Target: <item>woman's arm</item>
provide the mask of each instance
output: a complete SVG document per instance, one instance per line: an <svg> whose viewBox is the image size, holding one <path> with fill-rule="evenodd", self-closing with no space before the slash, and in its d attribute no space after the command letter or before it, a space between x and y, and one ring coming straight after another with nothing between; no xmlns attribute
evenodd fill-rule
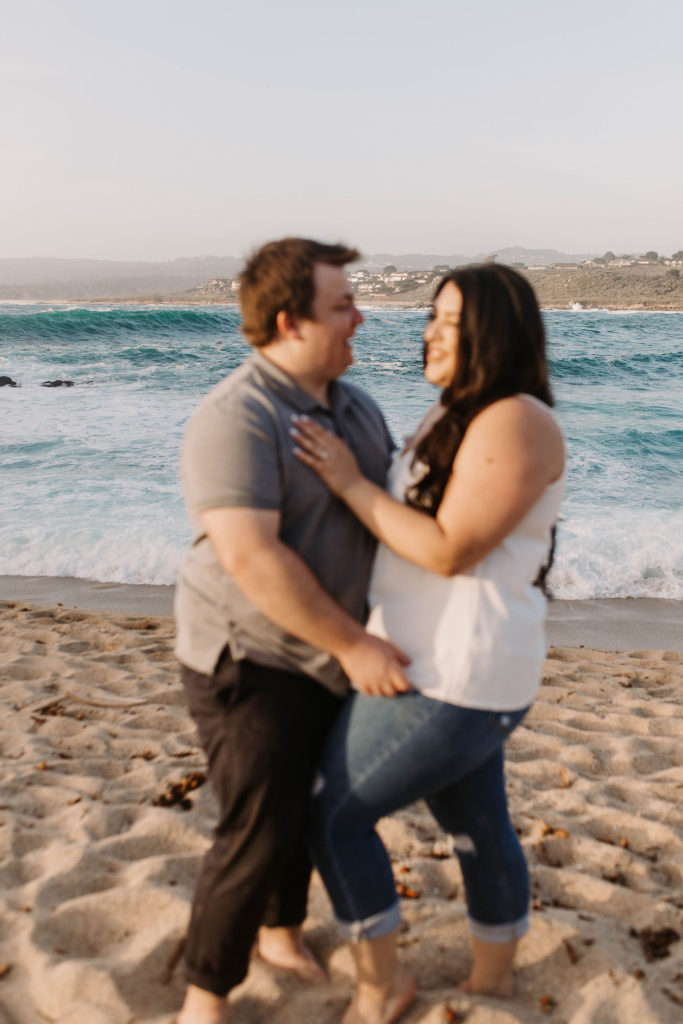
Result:
<svg viewBox="0 0 683 1024"><path fill-rule="evenodd" d="M540 496L547 485L560 476L564 464L563 439L553 419L542 407L514 396L494 403L473 419L462 442L436 518L401 503L362 476L352 454L340 440L310 420L296 420L294 436L299 445L298 457L317 472L334 493L345 501L370 532L401 557L435 573L448 576L468 570L484 558L508 535Z"/></svg>

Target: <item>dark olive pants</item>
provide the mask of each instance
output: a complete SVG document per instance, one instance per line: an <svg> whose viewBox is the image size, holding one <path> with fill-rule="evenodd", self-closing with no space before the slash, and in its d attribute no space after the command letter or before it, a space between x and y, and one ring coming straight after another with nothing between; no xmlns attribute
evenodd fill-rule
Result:
<svg viewBox="0 0 683 1024"><path fill-rule="evenodd" d="M212 677L181 666L189 707L209 762L209 774L219 801L219 818L212 845L204 860L195 893L186 947L186 972L189 983L222 996L246 977L250 951L260 925L293 926L304 921L311 866L303 838L313 780L325 734L343 703L310 677L255 665L248 661L234 662L225 651Z"/></svg>

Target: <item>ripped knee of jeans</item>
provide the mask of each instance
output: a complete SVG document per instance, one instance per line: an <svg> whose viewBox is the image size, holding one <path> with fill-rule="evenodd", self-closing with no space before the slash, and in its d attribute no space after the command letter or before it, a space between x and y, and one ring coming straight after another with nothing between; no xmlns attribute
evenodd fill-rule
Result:
<svg viewBox="0 0 683 1024"><path fill-rule="evenodd" d="M454 834L452 837L452 844L453 852L457 854L465 854L476 855L477 851L475 844L470 836L466 834Z"/></svg>

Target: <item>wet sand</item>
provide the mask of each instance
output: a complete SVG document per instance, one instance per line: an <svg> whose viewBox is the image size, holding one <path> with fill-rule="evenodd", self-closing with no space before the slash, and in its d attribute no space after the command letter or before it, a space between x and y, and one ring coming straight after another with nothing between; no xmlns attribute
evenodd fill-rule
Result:
<svg viewBox="0 0 683 1024"><path fill-rule="evenodd" d="M572 601L560 600L550 602L548 608L548 643L557 646L582 646L602 650L666 649L683 653L683 601L643 598L634 598ZM99 582L68 577L44 577L0 576L0 600L18 600L39 604L81 608L92 611L128 611L159 615L173 615L173 588L169 586L137 585Z"/></svg>

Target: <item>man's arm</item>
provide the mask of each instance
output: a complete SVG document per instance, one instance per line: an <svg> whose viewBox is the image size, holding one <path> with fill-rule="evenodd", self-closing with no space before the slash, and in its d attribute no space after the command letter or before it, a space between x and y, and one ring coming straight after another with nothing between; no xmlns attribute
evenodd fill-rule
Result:
<svg viewBox="0 0 683 1024"><path fill-rule="evenodd" d="M390 696L412 689L402 669L409 662L405 655L390 643L368 634L363 626L342 609L322 587L304 561L279 539L280 515L277 511L233 507L210 509L200 514L201 522L225 569L235 580L245 595L269 619L288 632L317 648L327 651L339 661L355 688L369 695Z"/></svg>

